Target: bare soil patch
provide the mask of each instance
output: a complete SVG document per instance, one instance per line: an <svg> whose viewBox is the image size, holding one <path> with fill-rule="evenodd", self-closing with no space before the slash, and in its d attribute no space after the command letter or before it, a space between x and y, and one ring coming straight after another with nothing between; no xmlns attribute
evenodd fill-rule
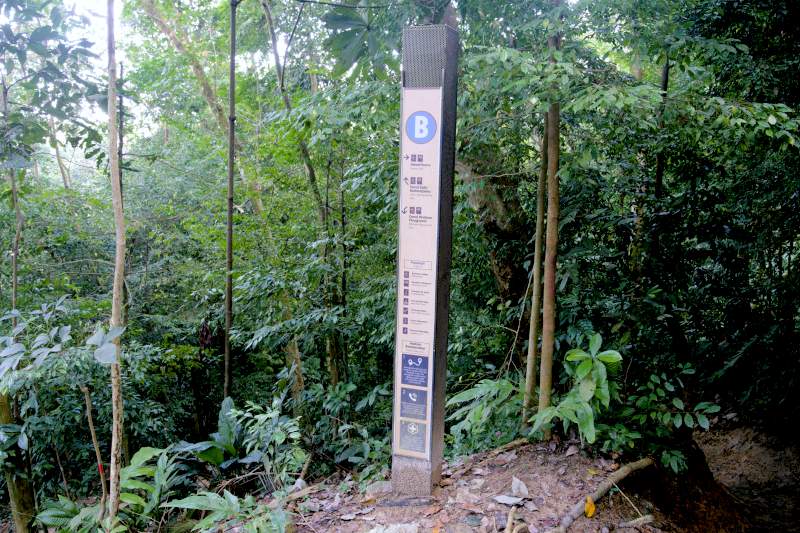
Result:
<svg viewBox="0 0 800 533"><path fill-rule="evenodd" d="M442 482L429 501L397 505L398 497L380 489L389 487L387 483L371 485L365 496L349 478L330 480L307 498L294 504L299 531L310 532L336 531L346 533L364 532L385 533L399 533L437 531L445 533L505 531L512 506L494 500L499 496L515 497L514 477L523 483L529 494L513 507L517 525L524 523L531 532L545 531L557 525L560 518L577 502L583 500L612 472L619 468L619 464L603 458L590 458L581 453L574 442L561 446L544 444L526 444L499 454L483 453L445 466ZM570 529L579 532L632 531L652 532L673 530L652 503L635 495L615 490L596 504L596 512L592 518L581 517ZM652 512L656 518L652 524L623 530L616 528L619 524L639 517ZM516 496L521 493L518 481Z"/></svg>
<svg viewBox="0 0 800 533"><path fill-rule="evenodd" d="M705 454L709 466L716 480L741 502L756 531L771 531L800 532L800 523L796 520L800 509L800 449L796 444L783 442L751 427L733 427L696 435L696 440Z"/></svg>

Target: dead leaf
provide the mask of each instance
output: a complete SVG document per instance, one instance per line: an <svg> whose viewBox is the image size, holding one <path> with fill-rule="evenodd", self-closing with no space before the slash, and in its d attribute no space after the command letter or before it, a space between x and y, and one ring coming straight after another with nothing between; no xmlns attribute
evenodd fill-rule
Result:
<svg viewBox="0 0 800 533"><path fill-rule="evenodd" d="M559 476L563 476L566 472L567 468L566 466L562 466L557 472Z"/></svg>
<svg viewBox="0 0 800 533"><path fill-rule="evenodd" d="M578 447L574 445L570 445L567 450L565 454L566 457L569 457L578 453L579 449Z"/></svg>
<svg viewBox="0 0 800 533"><path fill-rule="evenodd" d="M530 495L526 484L519 479L515 475L512 478L512 494L517 497L526 498Z"/></svg>
<svg viewBox="0 0 800 533"><path fill-rule="evenodd" d="M509 452L501 454L492 459L491 464L498 466L502 466L506 465L514 459L516 458L516 453L512 451L513 452Z"/></svg>
<svg viewBox="0 0 800 533"><path fill-rule="evenodd" d="M539 510L538 506L532 501L529 500L525 502L524 506L526 510L530 512L534 512Z"/></svg>
<svg viewBox="0 0 800 533"><path fill-rule="evenodd" d="M457 491L455 499L456 503L467 503L472 504L480 502L480 497L472 493L468 490L462 488Z"/></svg>
<svg viewBox="0 0 800 533"><path fill-rule="evenodd" d="M584 508L585 513L586 517L590 518L594 515L596 511L596 507L591 497L592 496L586 496L586 500Z"/></svg>
<svg viewBox="0 0 800 533"><path fill-rule="evenodd" d="M493 497L494 500L502 504L511 506L516 505L522 502L524 498L505 495L498 495Z"/></svg>
<svg viewBox="0 0 800 533"><path fill-rule="evenodd" d="M473 468L472 471L473 474L478 475L485 475L486 473L485 469L481 468Z"/></svg>
<svg viewBox="0 0 800 533"><path fill-rule="evenodd" d="M470 489L473 490L478 490L483 486L485 482L485 478L475 478L470 481Z"/></svg>
<svg viewBox="0 0 800 533"><path fill-rule="evenodd" d="M352 513L348 514L346 514L341 516L340 518L345 521L350 521L354 519L355 519L356 515Z"/></svg>
<svg viewBox="0 0 800 533"><path fill-rule="evenodd" d="M423 516L427 517L437 513L442 510L442 507L438 505L432 505L423 510Z"/></svg>
<svg viewBox="0 0 800 533"><path fill-rule="evenodd" d="M454 482L452 478L445 478L440 481L440 486L444 487L448 486L453 485Z"/></svg>
<svg viewBox="0 0 800 533"><path fill-rule="evenodd" d="M477 514L481 514L485 511L484 510L481 506L475 504L467 503L460 503L459 506L463 509Z"/></svg>

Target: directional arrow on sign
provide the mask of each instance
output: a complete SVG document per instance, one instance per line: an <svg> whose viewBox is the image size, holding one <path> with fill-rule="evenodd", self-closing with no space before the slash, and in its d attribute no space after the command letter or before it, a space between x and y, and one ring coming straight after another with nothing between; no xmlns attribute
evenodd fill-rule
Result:
<svg viewBox="0 0 800 533"><path fill-rule="evenodd" d="M406 184L409 184L408 178L405 178L403 179Z"/></svg>
<svg viewBox="0 0 800 533"><path fill-rule="evenodd" d="M410 157L408 154L405 154L404 157L407 161Z"/></svg>
<svg viewBox="0 0 800 533"><path fill-rule="evenodd" d="M403 207L402 212L401 210L402 214L406 214L407 212L408 207L407 209L407 207Z"/></svg>

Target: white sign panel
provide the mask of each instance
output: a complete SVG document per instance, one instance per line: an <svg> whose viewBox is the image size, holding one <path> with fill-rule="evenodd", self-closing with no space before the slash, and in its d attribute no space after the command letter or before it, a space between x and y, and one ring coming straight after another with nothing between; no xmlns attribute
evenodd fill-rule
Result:
<svg viewBox="0 0 800 533"><path fill-rule="evenodd" d="M399 220L397 315L395 347L395 377L393 431L393 451L396 454L430 460L431 419L434 366L434 331L436 308L436 293L440 179L442 88L402 88Z"/></svg>

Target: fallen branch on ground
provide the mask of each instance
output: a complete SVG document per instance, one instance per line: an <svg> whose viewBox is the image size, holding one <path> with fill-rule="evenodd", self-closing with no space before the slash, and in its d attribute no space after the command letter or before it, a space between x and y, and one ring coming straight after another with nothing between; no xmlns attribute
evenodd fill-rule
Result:
<svg viewBox="0 0 800 533"><path fill-rule="evenodd" d="M637 528L650 523L654 521L654 516L651 514L647 514L635 519L625 522L619 524L616 529Z"/></svg>
<svg viewBox="0 0 800 533"><path fill-rule="evenodd" d="M595 503L604 496L613 486L632 473L636 471L647 467L653 464L652 458L645 458L625 465L615 472L610 475L590 496ZM548 533L566 533L567 529L584 513L585 497L575 504L567 514L560 521L559 526L548 531Z"/></svg>

